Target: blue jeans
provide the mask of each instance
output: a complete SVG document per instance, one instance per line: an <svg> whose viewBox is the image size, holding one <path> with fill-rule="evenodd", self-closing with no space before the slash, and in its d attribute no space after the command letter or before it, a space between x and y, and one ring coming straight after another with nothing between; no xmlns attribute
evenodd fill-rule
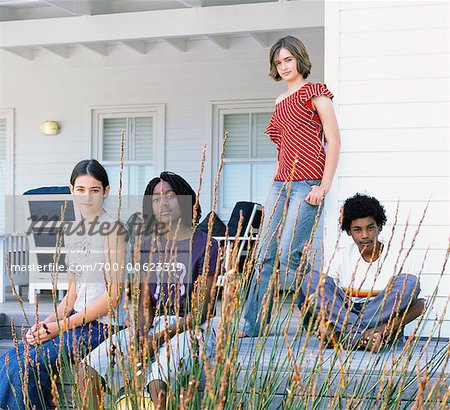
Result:
<svg viewBox="0 0 450 410"><path fill-rule="evenodd" d="M56 372L64 361L64 355L70 363L87 355L93 349L99 345L107 336L107 325L95 321L62 334L62 342L59 336L39 346L33 347L20 342L17 351L15 347L0 357L0 409L21 410L27 408L45 409L51 398L51 381L49 371ZM29 347L29 354L28 375L26 396L24 397L22 388L23 384L24 367L25 347ZM6 356L8 356L8 365L6 365ZM60 356L59 364L55 363ZM60 353L60 347L64 347Z"/></svg>
<svg viewBox="0 0 450 410"><path fill-rule="evenodd" d="M364 330L372 328L387 322L390 318L395 316L416 302L420 291L420 284L417 276L410 274L400 274L392 277L388 293L385 289L376 296L364 303L354 303L336 283L331 277L326 276L323 285L323 291L317 291L321 272L311 271L306 277L302 284L303 294L314 295L315 303L313 309L318 313L322 309L326 309L327 319L333 323L335 331L346 334L346 344L351 345L359 340Z"/></svg>
<svg viewBox="0 0 450 410"><path fill-rule="evenodd" d="M299 267L304 246L309 240L320 207L311 205L305 202L305 198L310 191L312 186L321 184L319 180L287 182L274 181L266 204L263 228L261 233L258 251L259 255L256 267L256 271L253 276L245 311L245 321L244 332L250 336L258 336L261 324L260 316L264 296L269 288L270 279L276 268L277 257L279 253L280 283L285 284L284 288L291 288L296 285L297 278L296 272ZM270 295L267 295L268 310L265 322L269 322L272 307ZM309 264L300 268L300 273L309 272ZM300 291L298 303L299 307L303 302L304 298Z"/></svg>

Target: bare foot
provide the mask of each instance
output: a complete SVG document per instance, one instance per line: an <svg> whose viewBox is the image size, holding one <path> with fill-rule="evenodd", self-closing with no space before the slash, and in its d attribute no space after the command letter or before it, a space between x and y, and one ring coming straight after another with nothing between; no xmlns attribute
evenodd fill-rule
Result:
<svg viewBox="0 0 450 410"><path fill-rule="evenodd" d="M239 338L247 338L252 337L246 334L246 333L242 331L243 332L239 332L238 337Z"/></svg>
<svg viewBox="0 0 450 410"><path fill-rule="evenodd" d="M373 333L370 341L371 343L370 350L375 353L378 353L383 346L383 341L384 341L383 337L382 332L377 331Z"/></svg>
<svg viewBox="0 0 450 410"><path fill-rule="evenodd" d="M356 348L363 350L369 350L373 352L377 352L387 343L394 340L398 334L399 329L404 327L408 323L420 316L423 312L425 308L425 299L418 299L408 310L406 313L400 313L389 322L384 323L376 327L364 331Z"/></svg>
<svg viewBox="0 0 450 410"><path fill-rule="evenodd" d="M358 344L357 349L368 350L372 352L377 353L383 347L385 340L385 333L387 325L386 323L368 330L364 331Z"/></svg>
<svg viewBox="0 0 450 410"><path fill-rule="evenodd" d="M316 333L316 338L317 336L318 340L322 342L325 348L330 347L334 347L338 342L340 334L339 333L334 331L334 326L330 323L328 323L324 329L320 326Z"/></svg>

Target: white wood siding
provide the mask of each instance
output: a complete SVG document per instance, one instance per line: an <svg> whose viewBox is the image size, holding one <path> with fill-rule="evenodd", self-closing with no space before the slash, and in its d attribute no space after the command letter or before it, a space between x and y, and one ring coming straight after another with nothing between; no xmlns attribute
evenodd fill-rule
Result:
<svg viewBox="0 0 450 410"><path fill-rule="evenodd" d="M431 317L441 316L448 301L450 285L450 270L448 265L444 270L445 255L449 244L450 222L450 103L450 48L449 33L450 7L448 2L409 2L401 1L377 2L373 1L355 2L341 1L326 5L325 50L335 45L338 49L325 56L325 80L336 90L338 115L342 139L342 153L336 180L327 206L330 216L346 198L357 192L366 192L379 198L387 208L388 222L383 235L389 238L398 203L399 207L397 232L393 240L399 244L406 229L404 248L409 247L424 210L429 200L428 210L411 255L417 267L424 263L421 281L422 297L429 297L438 285L440 273L444 271L437 293L437 298ZM329 252L336 240L335 224L327 218L327 246ZM442 328L442 335L450 337L450 310L448 308ZM348 242L347 234L342 234L341 247ZM426 335L433 331L431 322L426 325ZM428 249L427 259L423 261Z"/></svg>

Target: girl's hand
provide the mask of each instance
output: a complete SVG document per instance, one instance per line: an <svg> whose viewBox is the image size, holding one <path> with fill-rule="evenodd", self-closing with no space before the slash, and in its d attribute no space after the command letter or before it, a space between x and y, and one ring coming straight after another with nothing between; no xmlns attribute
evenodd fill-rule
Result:
<svg viewBox="0 0 450 410"><path fill-rule="evenodd" d="M35 324L31 326L27 332L25 337L28 344L30 344L34 345L34 338L33 334L36 330L37 328L37 324Z"/></svg>
<svg viewBox="0 0 450 410"><path fill-rule="evenodd" d="M52 322L48 323L42 322L38 325L34 324L27 333L26 337L27 341L30 345L34 346L38 343L44 343L54 338L59 334L59 330L57 322Z"/></svg>
<svg viewBox="0 0 450 410"><path fill-rule="evenodd" d="M326 192L325 188L321 187L320 185L318 186L314 185L316 186L312 186L311 190L306 197L305 200L308 204L316 206L320 204L324 199Z"/></svg>

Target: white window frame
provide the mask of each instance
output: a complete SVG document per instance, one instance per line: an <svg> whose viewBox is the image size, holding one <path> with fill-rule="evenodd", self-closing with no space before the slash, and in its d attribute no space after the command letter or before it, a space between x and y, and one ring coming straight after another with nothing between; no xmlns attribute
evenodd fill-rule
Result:
<svg viewBox="0 0 450 410"><path fill-rule="evenodd" d="M8 109L0 109L0 118L5 119L6 121L6 167L7 171L5 183L5 196L13 197L14 193L14 145L14 137L15 133L14 128L14 108ZM5 220L5 232L0 232L0 235L2 235L9 232L13 232L14 228L14 217L9 219Z"/></svg>
<svg viewBox="0 0 450 410"><path fill-rule="evenodd" d="M133 117L148 116L153 118L154 131L153 148L153 159L148 161L130 161L126 160L126 165L147 164L154 164L155 175L164 170L165 162L165 104L147 104L143 105L132 105L116 106L96 107L92 108L92 151L93 157L98 159L104 165L115 165L119 161L103 161L103 118Z"/></svg>
<svg viewBox="0 0 450 410"><path fill-rule="evenodd" d="M268 99L237 100L219 101L215 101L211 102L212 118L212 180L212 186L214 186L214 182L217 176L222 146L222 139L225 131L223 126L224 120L224 115L229 114L248 114L261 113L266 112L271 114L274 110L274 98ZM222 206L223 190L223 175L221 175L220 182L218 188L218 199L217 212L222 219L226 221L231 214L232 208L227 208ZM241 163L245 161L245 158L225 160L228 163ZM267 162L272 159L256 158L251 160L252 163L263 162ZM213 203L214 192L212 188L211 193L211 203ZM273 159L274 163L274 170L276 159Z"/></svg>

